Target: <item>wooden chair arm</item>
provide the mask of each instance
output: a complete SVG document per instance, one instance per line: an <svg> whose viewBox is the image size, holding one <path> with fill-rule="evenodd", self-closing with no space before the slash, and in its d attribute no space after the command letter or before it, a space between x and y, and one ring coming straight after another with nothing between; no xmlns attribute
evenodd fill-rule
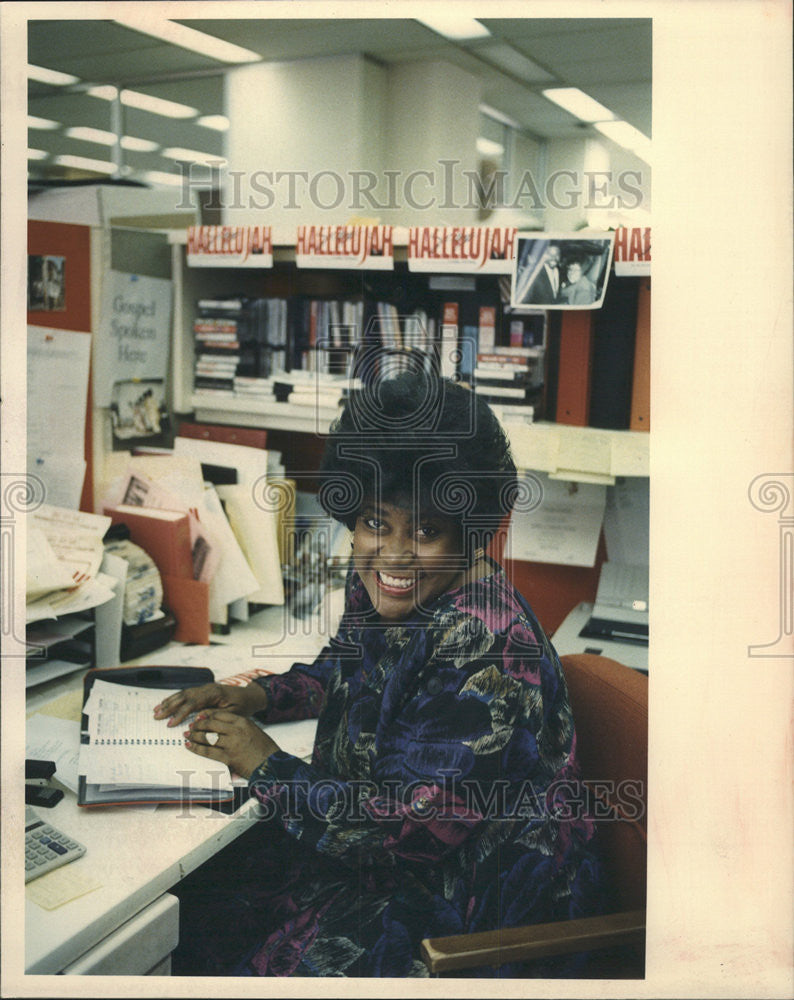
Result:
<svg viewBox="0 0 794 1000"><path fill-rule="evenodd" d="M422 940L421 955L431 974L489 965L497 966L514 961L524 961L561 954L593 950L619 945L643 943L645 935L645 910L632 911L579 919Z"/></svg>

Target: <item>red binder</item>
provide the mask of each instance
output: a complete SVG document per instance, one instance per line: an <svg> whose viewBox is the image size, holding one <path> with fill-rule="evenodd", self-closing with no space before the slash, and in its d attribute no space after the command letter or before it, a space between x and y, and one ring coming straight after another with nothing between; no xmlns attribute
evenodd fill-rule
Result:
<svg viewBox="0 0 794 1000"><path fill-rule="evenodd" d="M592 313L589 309L563 312L561 323L559 346L559 365L556 407L556 422L576 426L587 426L589 417L592 355L593 351Z"/></svg>
<svg viewBox="0 0 794 1000"><path fill-rule="evenodd" d="M634 360L630 423L630 429L638 431L650 431L650 347L651 325L651 290L650 279L642 279L639 291Z"/></svg>

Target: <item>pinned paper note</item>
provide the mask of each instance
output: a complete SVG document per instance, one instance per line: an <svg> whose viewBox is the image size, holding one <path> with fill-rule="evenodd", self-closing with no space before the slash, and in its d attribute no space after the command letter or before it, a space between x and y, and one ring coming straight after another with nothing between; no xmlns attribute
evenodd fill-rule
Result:
<svg viewBox="0 0 794 1000"><path fill-rule="evenodd" d="M505 555L509 559L577 566L593 566L604 515L606 499L606 486L562 481L536 473L542 487L542 499L539 505L530 511L513 510Z"/></svg>
<svg viewBox="0 0 794 1000"><path fill-rule="evenodd" d="M27 330L27 433L28 471L43 482L49 501L77 509L83 484L85 465L83 449L88 389L91 337L85 333L31 326Z"/></svg>

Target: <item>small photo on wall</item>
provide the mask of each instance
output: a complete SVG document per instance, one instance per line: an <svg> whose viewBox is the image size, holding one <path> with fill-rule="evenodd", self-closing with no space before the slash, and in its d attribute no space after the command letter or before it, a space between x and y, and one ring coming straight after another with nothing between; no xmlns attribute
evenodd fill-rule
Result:
<svg viewBox="0 0 794 1000"><path fill-rule="evenodd" d="M114 382L110 407L114 450L127 449L138 443L144 443L148 445L164 444L167 440L170 424L165 398L165 386L162 379L124 380Z"/></svg>
<svg viewBox="0 0 794 1000"><path fill-rule="evenodd" d="M602 305L610 269L614 238L613 233L603 236L569 235L540 235L533 233L519 234L514 264L511 300L512 308L539 307L546 309L597 309Z"/></svg>
<svg viewBox="0 0 794 1000"><path fill-rule="evenodd" d="M28 255L28 309L42 311L61 311L66 309L65 280L65 260L64 256L40 255Z"/></svg>

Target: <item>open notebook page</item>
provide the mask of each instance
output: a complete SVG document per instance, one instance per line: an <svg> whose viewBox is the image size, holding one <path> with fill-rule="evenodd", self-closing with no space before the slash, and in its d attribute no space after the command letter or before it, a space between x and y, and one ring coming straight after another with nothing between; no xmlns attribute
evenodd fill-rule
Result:
<svg viewBox="0 0 794 1000"><path fill-rule="evenodd" d="M80 772L93 784L135 786L154 785L166 787L207 788L226 791L232 787L227 765L191 753L184 745L181 726L178 730L168 728L166 721L153 718L153 708L170 693L159 689L134 687L111 683L98 679L93 684L84 709L88 722L89 743L80 745Z"/></svg>

